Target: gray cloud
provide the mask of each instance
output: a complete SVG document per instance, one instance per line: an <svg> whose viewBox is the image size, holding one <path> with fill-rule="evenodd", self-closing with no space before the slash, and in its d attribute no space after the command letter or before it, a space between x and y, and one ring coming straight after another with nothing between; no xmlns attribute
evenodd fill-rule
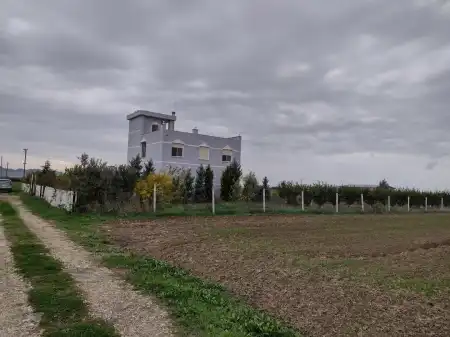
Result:
<svg viewBox="0 0 450 337"><path fill-rule="evenodd" d="M176 108L179 116L178 128L189 130L196 125L202 132L223 135L243 134L243 168L268 176L274 182L284 179L325 180L336 183L373 183L386 177L390 183L430 188L450 188L450 179L447 175L450 149L449 115L450 97L450 15L444 2L419 0L380 1L366 0L348 0L333 4L328 1L268 0L212 2L207 0L161 2L138 0L131 3L115 0L84 1L46 0L39 2L5 0L0 15L0 149L13 166L20 166L21 148L30 147L30 162L37 164L50 157L58 166L73 161L83 150L114 163L124 162L126 155L127 123L124 116L137 108L166 112Z"/></svg>
<svg viewBox="0 0 450 337"><path fill-rule="evenodd" d="M431 161L426 165L426 169L429 170L433 170L439 163L438 161Z"/></svg>

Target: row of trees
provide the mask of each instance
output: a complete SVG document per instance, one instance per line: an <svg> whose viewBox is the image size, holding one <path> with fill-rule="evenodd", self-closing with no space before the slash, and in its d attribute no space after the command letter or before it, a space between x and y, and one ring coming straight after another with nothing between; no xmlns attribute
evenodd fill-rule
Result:
<svg viewBox="0 0 450 337"><path fill-rule="evenodd" d="M263 197L263 189L267 192L265 196L266 200L270 200L270 190L268 178L264 176L261 186L259 183L255 173L251 171L246 175L243 176L241 166L235 160L223 171L221 178L221 199L225 201L236 201L240 200L249 202L254 201L262 201Z"/></svg>
<svg viewBox="0 0 450 337"><path fill-rule="evenodd" d="M378 203L384 205L386 205L389 198L391 206L406 206L409 198L411 207L419 207L425 205L425 197L429 206L440 206L442 201L445 206L450 205L450 192L446 191L442 191L428 192L415 189L399 189L390 187L386 180L382 180L377 187L370 188L366 188L347 186L339 186L322 183L318 183L311 185L307 185L286 181L281 182L277 187L278 195L285 200L288 204L297 205L301 203L301 196L303 190L304 202L306 206L312 202L320 206L329 203L335 204L336 200L336 193L339 193L339 202L345 203L351 205L361 202L361 194L365 203L372 206Z"/></svg>
<svg viewBox="0 0 450 337"><path fill-rule="evenodd" d="M210 203L213 198L214 188L214 172L209 165L205 167L201 165L197 168L195 178L190 169L171 168L166 172L147 174L139 180L136 185L136 191L143 201L152 202L155 191L158 202L185 203L194 202L199 203L206 202ZM254 171L243 176L240 164L234 161L222 172L220 183L220 200L229 202L238 201L262 201L263 189L267 190L266 199L270 198L268 178L264 177L261 185L259 184Z"/></svg>
<svg viewBox="0 0 450 337"><path fill-rule="evenodd" d="M104 210L113 210L130 201L134 196L138 197L142 206L148 203L152 203L155 189L158 203L169 203L211 202L214 185L214 172L209 165L205 167L201 165L194 173L190 169L170 168L164 171L156 172L152 160L145 162L138 156L134 158L126 165L109 165L102 160L90 157L85 153L78 158L80 162L70 168L66 168L64 173L58 173L51 168L50 162L46 161L39 172L34 173L35 183L44 187L41 192L45 192L45 186L74 191L77 196L75 210L84 211L92 208ZM234 160L223 172L220 181L220 198L224 201L262 201L262 188L269 192L268 180L265 176L261 186L253 172L243 176L241 166ZM26 177L28 183L32 179L31 174ZM270 198L270 193L266 193L266 197Z"/></svg>
<svg viewBox="0 0 450 337"><path fill-rule="evenodd" d="M109 165L99 159L91 158L85 153L79 157L79 163L61 173L52 170L50 162L46 161L39 172L35 173L35 182L45 187L41 190L44 194L46 186L74 191L77 195L75 209L82 211L93 207L105 210L115 209L128 202L134 196L138 197L142 205L152 202L155 185L158 203L194 203L211 202L214 185L214 172L210 166L200 166L194 173L189 169L171 168L161 172L156 172L152 160L144 162L138 155L126 165ZM298 205L303 201L306 206L312 202L320 206L329 203L335 204L337 191L339 195L339 201L351 205L361 202L361 194L365 203L370 205L381 204L386 205L388 197L392 206L405 206L408 202L408 197L412 208L424 205L426 196L428 206L440 206L442 201L446 207L450 205L450 192L446 191L426 192L415 189L395 189L384 180L377 187L369 188L346 186L338 186L322 183L307 185L289 181L283 181L276 187L277 195L289 204ZM267 201L271 195L267 176L259 183L254 171L243 176L241 165L234 160L222 173L220 180L220 194L215 198L229 202L241 201L250 202L262 202L264 189ZM31 180L30 174L26 180Z"/></svg>
<svg viewBox="0 0 450 337"><path fill-rule="evenodd" d="M101 206L101 208L108 209L111 205L123 203L130 199L133 194L136 183L140 178L143 173L155 171L152 167L152 163L147 163L143 164L141 160L133 160L127 165L111 166L99 159L91 158L85 153L79 157L79 163L70 168L66 168L64 173L58 173L52 169L49 161L45 162L40 171L29 174L26 178L27 183L32 180L32 175L34 175L36 184L43 186L42 193L44 193L46 187L51 187L59 189L70 190L76 192L77 197L75 207L76 210L83 211L91 207Z"/></svg>

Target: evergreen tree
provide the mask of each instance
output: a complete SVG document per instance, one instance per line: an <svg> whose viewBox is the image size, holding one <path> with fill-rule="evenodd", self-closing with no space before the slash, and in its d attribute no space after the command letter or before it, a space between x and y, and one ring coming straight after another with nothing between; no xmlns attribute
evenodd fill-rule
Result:
<svg viewBox="0 0 450 337"><path fill-rule="evenodd" d="M212 201L212 193L214 178L214 173L209 164L206 168L205 173L205 181L204 185L205 191L206 201Z"/></svg>
<svg viewBox="0 0 450 337"><path fill-rule="evenodd" d="M262 184L262 185L258 194L258 201L262 201L263 199L263 190L265 190L265 198L267 200L265 201L270 200L271 194L268 177L267 179L266 175L263 179Z"/></svg>
<svg viewBox="0 0 450 337"><path fill-rule="evenodd" d="M138 155L130 160L129 165L134 171L136 175L137 178L139 179L141 176L142 168L143 170L142 160L139 154Z"/></svg>
<svg viewBox="0 0 450 337"><path fill-rule="evenodd" d="M88 166L89 155L87 153L83 153L80 157L77 158L81 161L80 162L82 168L86 168L87 164Z"/></svg>
<svg viewBox="0 0 450 337"><path fill-rule="evenodd" d="M195 180L194 197L196 202L201 202L205 201L205 192L204 194L205 188L205 179L206 173L204 168L203 165L200 165L196 172L197 175Z"/></svg>
<svg viewBox="0 0 450 337"><path fill-rule="evenodd" d="M221 199L225 201L230 201L235 200L238 198L240 191L240 179L242 175L242 170L240 165L235 159L231 164L226 167L222 174L221 179Z"/></svg>
<svg viewBox="0 0 450 337"><path fill-rule="evenodd" d="M186 173L186 174L184 178L183 194L184 203L188 203L187 202L192 199L194 186L194 178L191 172L191 169L189 169Z"/></svg>
<svg viewBox="0 0 450 337"><path fill-rule="evenodd" d="M144 165L143 175L145 176L149 176L147 175L151 174L155 173L155 168L152 159L149 159Z"/></svg>
<svg viewBox="0 0 450 337"><path fill-rule="evenodd" d="M390 189L391 187L388 183L386 179L384 179L380 181L378 186L379 188Z"/></svg>
<svg viewBox="0 0 450 337"><path fill-rule="evenodd" d="M230 166L227 166L222 173L221 178L221 185L220 196L223 201L228 201L231 199L232 187L233 184L232 181Z"/></svg>
<svg viewBox="0 0 450 337"><path fill-rule="evenodd" d="M47 186L52 187L55 185L56 181L56 173L55 171L51 169L51 164L49 160L46 160L40 172L38 172L37 179L38 184L42 186L41 189L40 197L44 196L45 189Z"/></svg>

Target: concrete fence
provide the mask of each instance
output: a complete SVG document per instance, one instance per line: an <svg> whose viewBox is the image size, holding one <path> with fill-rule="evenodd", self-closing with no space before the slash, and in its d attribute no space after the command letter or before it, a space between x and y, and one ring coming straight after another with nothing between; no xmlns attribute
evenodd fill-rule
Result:
<svg viewBox="0 0 450 337"><path fill-rule="evenodd" d="M53 206L55 207L62 208L66 209L68 211L72 211L75 200L75 192L71 191L61 190L50 187L45 187L45 191L43 186L39 185L34 185L34 190L32 195L36 196L41 197ZM31 185L22 183L22 190L27 193L30 193Z"/></svg>

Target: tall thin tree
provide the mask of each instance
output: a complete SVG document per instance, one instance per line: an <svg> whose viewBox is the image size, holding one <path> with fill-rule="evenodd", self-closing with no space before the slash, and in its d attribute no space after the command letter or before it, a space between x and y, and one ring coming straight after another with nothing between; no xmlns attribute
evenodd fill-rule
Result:
<svg viewBox="0 0 450 337"><path fill-rule="evenodd" d="M197 168L196 175L194 191L194 197L196 202L201 202L205 201L205 173L206 175L205 169L202 164Z"/></svg>
<svg viewBox="0 0 450 337"><path fill-rule="evenodd" d="M212 202L212 191L214 184L214 173L210 165L209 164L206 168L205 173L205 184L204 182L205 189L205 193L206 201L210 202L211 200Z"/></svg>

